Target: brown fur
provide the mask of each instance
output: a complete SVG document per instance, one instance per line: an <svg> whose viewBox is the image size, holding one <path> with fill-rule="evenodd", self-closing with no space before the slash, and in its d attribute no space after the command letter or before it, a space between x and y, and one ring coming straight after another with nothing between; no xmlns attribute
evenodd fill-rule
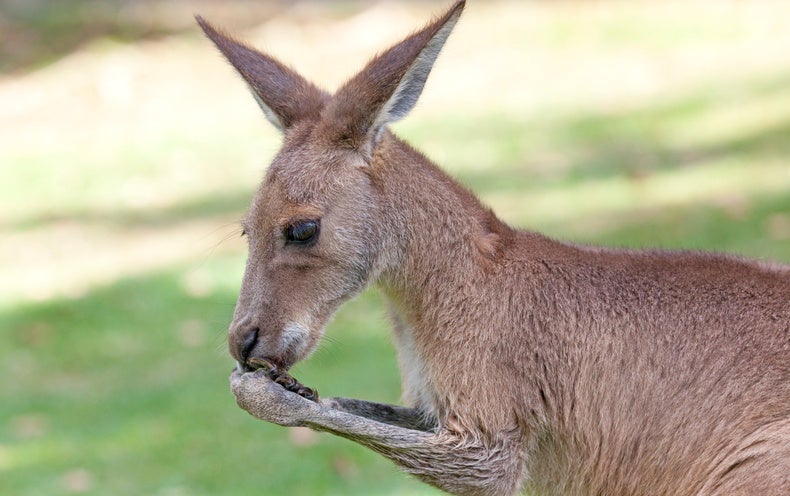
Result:
<svg viewBox="0 0 790 496"><path fill-rule="evenodd" d="M268 117L286 136L243 222L251 250L229 337L230 353L242 364L251 357L270 358L286 368L312 352L334 310L369 284L378 284L390 303L407 408L331 397L314 404L276 385L262 372L235 371L230 380L239 404L256 417L284 425L305 425L352 439L383 454L423 480L458 495L507 495L527 488L541 495L777 495L790 493L790 267L704 253L613 250L570 245L506 226L471 194L416 151L387 131L386 124L402 117L413 106L435 57L464 5L462 0L430 24L374 60L331 97L272 59L230 39L201 20L202 27L245 78ZM293 222L320 219L320 234L313 245L286 244L283 232Z"/></svg>

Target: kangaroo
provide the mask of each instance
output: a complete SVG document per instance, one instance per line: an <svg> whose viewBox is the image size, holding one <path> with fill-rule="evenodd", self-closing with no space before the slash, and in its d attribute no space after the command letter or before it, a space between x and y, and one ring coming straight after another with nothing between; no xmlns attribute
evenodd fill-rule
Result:
<svg viewBox="0 0 790 496"><path fill-rule="evenodd" d="M228 338L229 351L238 363L229 380L238 404L255 417L284 426L305 426L347 438L378 452L423 481L456 495L512 495L522 491L550 495L790 495L790 266L697 252L614 250L573 245L507 226L463 187L387 129L389 124L405 117L415 105L435 61L465 6L460 0L445 13L375 58L331 95L280 62L232 38L198 17L200 26L247 83L267 119L282 133L283 141L242 223L250 251ZM403 384L403 407L342 398L308 399L250 364L261 363L284 372L315 349L337 307L374 284L388 300Z"/></svg>

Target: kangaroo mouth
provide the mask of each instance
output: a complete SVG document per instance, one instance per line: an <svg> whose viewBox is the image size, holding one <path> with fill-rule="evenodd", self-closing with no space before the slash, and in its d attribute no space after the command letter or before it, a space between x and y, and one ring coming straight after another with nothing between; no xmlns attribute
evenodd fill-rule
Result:
<svg viewBox="0 0 790 496"><path fill-rule="evenodd" d="M276 375L283 371L287 372L288 368L284 366L277 360L270 358L251 357L247 362L247 367L252 370L259 370L261 369L265 371L269 374Z"/></svg>
<svg viewBox="0 0 790 496"><path fill-rule="evenodd" d="M243 371L248 371L263 370L271 380L280 385L284 388L305 398L312 401L318 402L318 394L316 390L303 385L288 373L288 368L273 359L253 357L252 356L243 367Z"/></svg>
<svg viewBox="0 0 790 496"><path fill-rule="evenodd" d="M267 375L272 376L278 375L279 373L288 371L290 367L283 366L279 361L268 358L260 358L254 357L244 362L236 361L236 370L243 373L253 372L257 370L262 370L266 371Z"/></svg>

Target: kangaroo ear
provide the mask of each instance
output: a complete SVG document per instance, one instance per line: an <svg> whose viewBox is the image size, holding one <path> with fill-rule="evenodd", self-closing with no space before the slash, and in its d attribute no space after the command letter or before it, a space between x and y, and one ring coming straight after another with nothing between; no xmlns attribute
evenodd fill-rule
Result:
<svg viewBox="0 0 790 496"><path fill-rule="evenodd" d="M329 96L290 68L275 59L252 48L220 32L200 16L196 16L196 20L206 34L245 80L268 120L283 132L300 120L310 118L318 119L322 109Z"/></svg>
<svg viewBox="0 0 790 496"><path fill-rule="evenodd" d="M464 8L465 0L459 0L443 15L435 19L425 27L371 60L362 71L343 85L328 104L323 113L324 121L335 141L357 149L369 155L387 125L404 117L413 109L423 89L428 76L439 53Z"/></svg>

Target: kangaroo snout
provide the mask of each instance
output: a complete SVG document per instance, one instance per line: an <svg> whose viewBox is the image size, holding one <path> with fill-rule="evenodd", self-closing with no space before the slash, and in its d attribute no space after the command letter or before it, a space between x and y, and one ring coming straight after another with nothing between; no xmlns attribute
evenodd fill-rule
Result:
<svg viewBox="0 0 790 496"><path fill-rule="evenodd" d="M241 350L241 354L242 362L246 363L249 359L252 351L257 344L259 332L259 330L256 326L242 333L244 337L242 344Z"/></svg>
<svg viewBox="0 0 790 496"><path fill-rule="evenodd" d="M228 340L229 352L241 366L248 366L251 359L255 358L270 361L287 370L298 360L306 349L310 338L310 332L306 327L295 323L291 323L284 325L276 325L268 329L264 328L257 318L242 318L233 322L228 330Z"/></svg>
<svg viewBox="0 0 790 496"><path fill-rule="evenodd" d="M251 359L255 358L268 360L284 367L287 369L293 362L286 359L283 355L283 351L276 340L272 340L255 325L249 325L231 326L228 332L228 341L230 354L236 359L240 366L244 367L249 366ZM291 362L286 364L287 361Z"/></svg>
<svg viewBox="0 0 790 496"><path fill-rule="evenodd" d="M247 320L240 322L235 319L228 329L228 346L230 354L241 364L247 363L254 349L258 344L260 330L258 326L253 324Z"/></svg>

